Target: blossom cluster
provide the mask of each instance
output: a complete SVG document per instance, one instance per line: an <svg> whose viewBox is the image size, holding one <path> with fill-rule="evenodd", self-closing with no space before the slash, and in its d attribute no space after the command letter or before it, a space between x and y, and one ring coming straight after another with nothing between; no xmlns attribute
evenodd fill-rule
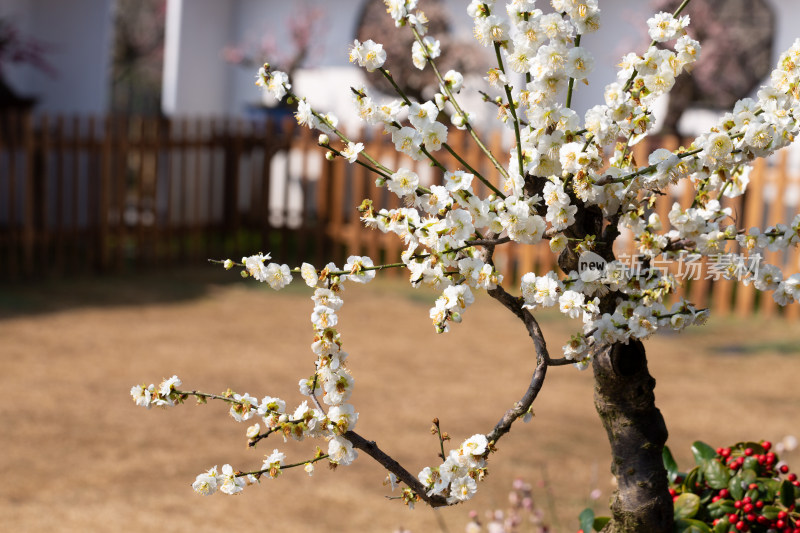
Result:
<svg viewBox="0 0 800 533"><path fill-rule="evenodd" d="M221 396L177 390L182 384L177 375L163 381L158 387L139 385L132 387L131 394L136 404L148 408L153 405L164 407L176 405L190 395L196 395L199 401L205 401L209 398L227 401L230 405L229 415L238 422L261 420L247 428L246 434L252 445L275 432L282 434L285 442L290 438L299 441L307 438L325 438L328 442L326 455L318 451L313 460L301 463L309 474L313 473L315 460L326 458L333 465L349 465L359 455L345 434L355 428L359 415L348 401L353 391L354 379L344 364L348 354L342 350L342 339L336 328L338 321L337 313L343 305L341 295L345 280L363 284L374 278L375 273L371 259L367 257L351 256L341 271L331 262L320 272L306 262L298 270L307 285L315 289L312 299L314 307L310 318L315 334L310 348L316 357L314 374L298 382L300 394L310 397L311 405L305 400L292 411L287 411L286 402L280 398L265 395L261 400L247 393L241 394L230 391ZM193 486L198 493L206 495L219 491L229 494L237 494L245 486L256 482L265 474L272 478L279 476L284 465L285 454L276 449L263 460L262 468L254 473L233 472L231 465L225 465L220 474L216 466L198 476ZM266 283L278 291L293 280L292 271L288 266L274 263L264 264L271 256L260 253L242 259L243 275ZM232 268L235 263L227 259L224 263L226 268Z"/></svg>
<svg viewBox="0 0 800 533"><path fill-rule="evenodd" d="M568 105L575 80L585 80L594 65L590 53L579 45L581 36L599 28L598 1L553 0L554 13L545 14L529 0L509 1L504 18L496 1L473 0L468 7L477 40L504 58L487 75L488 84L506 92L506 99L497 98L501 121L514 130L517 141L508 154L508 164L497 167L503 177L500 191L470 169L443 169L442 185L423 186L413 169L377 167L377 182L404 200L404 208L376 209L368 199L361 205L362 219L368 226L397 234L407 246L400 257L414 285L425 284L444 291L429 313L437 332L447 332L449 322L460 323L464 309L474 300L472 289L493 290L503 280L480 244L482 235L502 236L522 244L536 244L546 239L553 253L597 251L600 235L573 236L578 211L598 207L608 221L631 233L640 254L652 261L684 252L708 256L724 252L727 242L736 243L752 255L796 245L800 236L800 215L790 224L745 233L736 228L733 211L720 205L720 196L735 197L747 188L750 161L789 144L798 130L800 41L783 54L767 85L759 91L757 100L744 99L708 133L697 138L692 146L675 152L663 149L652 152L646 167L637 168L628 148L654 129L652 106L697 59L701 45L685 32L690 17L659 13L647 22L654 43L671 43L672 49L651 46L643 55L629 54L622 59L616 81L604 88L604 103L589 109L582 120ZM574 270L564 274L528 272L521 277L520 294L526 308L557 306L567 316L582 319L583 327L563 348L563 354L579 368L587 368L594 349L602 345L646 338L662 327L677 330L706 321L708 312L680 299L668 309L663 302L681 283L670 272L649 270L643 276L630 276L622 262L611 259L601 277L587 278ZM434 154L447 144L447 128L437 119L449 106L453 125L469 128L469 115L455 101L464 77L453 70L440 78L440 91L430 101L412 102L400 93L400 99L377 103L363 87L352 91L360 117L368 124L381 125L401 154L442 167ZM439 55L439 43L426 34L425 16L415 9L417 1L387 1L388 10L398 26L410 26L417 37L411 52L416 65L422 69ZM800 299L800 273L785 278L776 266L759 263L743 281L761 290L771 290L776 301L783 305ZM647 207L649 197L685 177L698 190L694 206L683 210L677 203L669 213L670 230ZM350 59L371 71L382 68L386 58L379 44L354 42ZM373 162L348 140L340 153L349 161ZM299 106L297 122L314 127L308 116L323 116ZM472 186L479 179L494 192L481 198ZM524 76L524 84L513 83L509 70ZM568 93L566 107L561 103L564 90ZM610 152L609 167L603 160Z"/></svg>
<svg viewBox="0 0 800 533"><path fill-rule="evenodd" d="M349 401L354 385L337 328L345 281L368 282L380 268L405 268L413 286L426 285L442 292L428 313L437 332L447 332L451 323L460 323L477 290L497 291L504 282L492 259L495 247L511 242L524 245L549 245L563 272L522 272L516 304L525 312L551 306L583 324L562 349L563 357L583 370L602 346L646 338L662 328L677 330L706 321L709 312L681 299L666 307L681 281L667 270L648 268L634 276L612 252L615 238L629 233L644 261L673 260L685 252L711 258L737 247L757 263L742 280L771 295L780 306L800 301L800 274L787 275L762 260L765 251L783 251L800 243L800 217L762 230L738 228L736 214L721 201L744 193L749 182L750 162L790 144L800 131L800 38L782 57L755 99L743 99L712 128L686 148L654 150L644 167L637 165L630 148L656 128L653 111L656 99L670 90L677 76L693 67L701 47L686 31L690 17L660 12L647 22L653 44L643 53L623 56L616 80L603 89L603 101L581 116L570 107L576 82L587 81L595 62L580 38L599 29L599 0L551 0L552 14L535 8L535 0L510 0L503 11L497 0L471 0L467 7L478 43L494 50L498 63L486 73L486 82L500 94L486 105L496 105L500 122L516 139L505 155L491 153L474 130L470 112L457 103L465 77L455 70L441 74L435 63L442 45L427 33L427 19L414 0L384 0L390 17L415 35L410 54L418 69L432 68L438 79L438 91L427 101L414 101L406 97L384 65L389 59L380 43L353 41L349 61L392 82L399 97L385 100L373 97L365 87L350 88L360 119L383 130L399 153L437 168L442 180L426 186L411 167L388 168L338 129L337 117L314 109L307 100L294 94L287 75L263 65L255 82L276 97L294 103L297 123L322 133L318 143L329 151L327 157L361 165L376 173L376 184L402 199L403 208L379 208L368 198L359 207L362 221L369 227L399 236L405 247L397 264L376 265L367 257L351 256L340 271L333 263L320 270L306 263L295 270L260 254L242 258L243 274L281 290L298 274L312 288L315 374L300 381L300 392L310 398L289 412L283 399L226 394L235 420L262 419L246 431L253 444L275 431L293 439L316 437L328 439L327 454L317 454L336 464L348 465L358 455L347 437L359 418ZM441 497L453 504L470 498L484 474L491 443L480 433L465 441L436 468L427 467L418 475L428 497ZM236 474L228 466L199 475L195 489L206 494L219 490L230 493L265 474L275 478L284 467L284 454L275 449L256 474ZM447 115L453 128L465 129L501 177L499 184L482 175L448 145ZM665 222L651 209L655 196L682 179L696 190L692 206L673 205ZM177 380L157 388L137 386L131 392L138 405L174 405L185 393L176 392ZM601 273L580 272L576 258L590 252L607 264ZM447 166L439 158L444 150L459 163Z"/></svg>
<svg viewBox="0 0 800 533"><path fill-rule="evenodd" d="M451 450L447 457L441 465L435 468L427 467L422 470L418 476L427 489L427 494L443 496L447 498L448 503L455 503L468 500L473 497L477 490L477 481L482 480L486 472L486 463L485 458L489 451L486 435L476 434L462 443L458 449Z"/></svg>

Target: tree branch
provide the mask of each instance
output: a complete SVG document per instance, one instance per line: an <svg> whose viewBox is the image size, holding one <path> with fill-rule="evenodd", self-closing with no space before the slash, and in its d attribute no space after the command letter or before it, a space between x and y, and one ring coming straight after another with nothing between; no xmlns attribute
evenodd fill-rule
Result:
<svg viewBox="0 0 800 533"><path fill-rule="evenodd" d="M426 487L413 475L395 460L380 449L375 441L369 441L353 431L348 431L343 436L353 444L353 447L364 452L375 460L404 483L420 497L425 502L432 507L448 506L446 499L438 495L428 496Z"/></svg>
<svg viewBox="0 0 800 533"><path fill-rule="evenodd" d="M488 291L490 295L515 314L524 324L534 343L538 363L533 373L530 384L522 398L510 409L504 415L487 436L488 442L496 442L501 437L510 431L511 425L520 417L527 413L542 387L546 375L547 367L552 364L543 334L536 319L530 311L522 307L521 301L509 294L503 287L499 286Z"/></svg>
<svg viewBox="0 0 800 533"><path fill-rule="evenodd" d="M530 384L521 400L505 413L495 426L486 436L487 440L491 443L495 443L504 435L509 432L513 423L519 418L527 413L542 387L545 378L548 365L545 359L540 357L536 368L532 376Z"/></svg>

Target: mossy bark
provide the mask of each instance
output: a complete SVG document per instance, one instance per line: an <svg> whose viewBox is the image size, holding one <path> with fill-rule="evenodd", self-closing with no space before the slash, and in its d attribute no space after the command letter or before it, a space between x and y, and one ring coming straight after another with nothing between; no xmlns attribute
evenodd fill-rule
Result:
<svg viewBox="0 0 800 533"><path fill-rule="evenodd" d="M602 533L669 533L673 531L673 505L668 490L667 474L663 465L662 452L668 433L662 416L655 404L655 381L648 371L645 351L641 342L632 340L627 344L616 344L603 348L596 353L593 364L595 379L595 405L608 435L612 453L611 472L616 477L618 486L611 503L612 519Z"/></svg>

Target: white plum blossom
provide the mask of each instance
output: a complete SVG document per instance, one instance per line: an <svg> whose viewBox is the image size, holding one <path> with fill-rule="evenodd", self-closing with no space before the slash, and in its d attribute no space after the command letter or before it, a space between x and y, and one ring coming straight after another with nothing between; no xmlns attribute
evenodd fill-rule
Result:
<svg viewBox="0 0 800 533"><path fill-rule="evenodd" d="M449 70L443 77L445 84L450 91L455 94L459 93L462 87L464 79L461 73L453 70Z"/></svg>
<svg viewBox="0 0 800 533"><path fill-rule="evenodd" d="M387 183L387 188L392 192L401 197L409 195L415 192L419 184L419 177L415 172L406 168L401 168L391 176Z"/></svg>
<svg viewBox="0 0 800 533"><path fill-rule="evenodd" d="M685 15L676 19L671 13L661 12L656 15L647 21L649 34L652 39L657 42L663 42L675 39L683 32L685 27L689 24L690 20L689 16Z"/></svg>
<svg viewBox="0 0 800 533"><path fill-rule="evenodd" d="M358 154L364 150L364 146L363 143L357 143L349 142L346 147L341 153L344 158L350 163L354 163L358 157Z"/></svg>
<svg viewBox="0 0 800 533"><path fill-rule="evenodd" d="M265 270L265 279L259 281L266 281L271 288L275 290L279 290L283 288L291 282L293 278L292 279L291 271L288 265L279 265L276 263L270 263Z"/></svg>
<svg viewBox="0 0 800 533"><path fill-rule="evenodd" d="M312 288L316 287L319 281L317 272L315 268L311 264L307 263L302 263L300 270L302 278L308 286Z"/></svg>
<svg viewBox="0 0 800 533"><path fill-rule="evenodd" d="M423 141L422 134L415 129L410 127L404 127L392 132L392 140L397 151L404 153L417 160L420 160L425 157L420 150L420 146Z"/></svg>
<svg viewBox="0 0 800 533"><path fill-rule="evenodd" d="M350 256L342 269L347 272L346 279L359 283L366 283L375 278L375 272L372 268L374 265L372 259L366 256Z"/></svg>
<svg viewBox="0 0 800 533"><path fill-rule="evenodd" d="M234 403L232 403L229 413L238 423L249 419L257 414L258 399L246 393L242 395L234 393L233 397Z"/></svg>
<svg viewBox="0 0 800 533"><path fill-rule="evenodd" d="M149 409L151 404L151 400L154 392L154 387L152 384L148 386L142 385L136 385L131 388L130 392L136 405L148 408Z"/></svg>
<svg viewBox="0 0 800 533"><path fill-rule="evenodd" d="M281 71L269 71L267 64L259 69L256 79L256 85L263 88L273 96L277 100L282 100L287 93L292 87L287 74Z"/></svg>
<svg viewBox="0 0 800 533"><path fill-rule="evenodd" d="M358 457L358 452L353 447L352 443L343 437L339 436L333 436L329 441L327 452L332 463L344 466L351 464Z"/></svg>
<svg viewBox="0 0 800 533"><path fill-rule="evenodd" d="M262 282L266 281L267 273L264 261L270 259L270 254L264 255L260 252L259 254L243 258L242 262L243 262L248 273L258 281Z"/></svg>
<svg viewBox="0 0 800 533"><path fill-rule="evenodd" d="M386 54L382 45L371 40L368 40L363 43L355 40L351 49L349 58L350 62L357 62L359 66L366 68L367 72L372 72L378 68L382 67L386 59Z"/></svg>
<svg viewBox="0 0 800 533"><path fill-rule="evenodd" d="M195 481L192 485L192 487L198 494L205 495L210 495L217 491L218 485L218 479L221 477L218 472L216 466L207 471L198 475Z"/></svg>
<svg viewBox="0 0 800 533"><path fill-rule="evenodd" d="M408 117L413 127L420 131L434 123L439 113L439 110L434 102L427 101L421 104L416 102L411 103L408 109Z"/></svg>
<svg viewBox="0 0 800 533"><path fill-rule="evenodd" d="M417 41L414 42L412 46L412 60L415 67L421 70L424 68L428 60L437 58L441 53L440 45L439 41L429 36L423 37L422 44Z"/></svg>
<svg viewBox="0 0 800 533"><path fill-rule="evenodd" d="M236 474L230 464L225 464L222 468L222 472L217 479L218 490L226 494L233 495L242 491L246 483L244 479Z"/></svg>

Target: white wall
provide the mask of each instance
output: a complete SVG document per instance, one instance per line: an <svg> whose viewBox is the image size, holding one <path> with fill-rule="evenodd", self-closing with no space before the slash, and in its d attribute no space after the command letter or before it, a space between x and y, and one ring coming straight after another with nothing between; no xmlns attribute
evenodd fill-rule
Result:
<svg viewBox="0 0 800 533"><path fill-rule="evenodd" d="M165 113L172 115L220 115L228 112L229 86L231 82L221 59L221 52L227 41L230 33L232 12L237 3L221 0L168 0L165 42L164 73L162 92L162 106Z"/></svg>
<svg viewBox="0 0 800 533"><path fill-rule="evenodd" d="M57 69L57 74L52 76L26 65L17 65L7 70L6 74L9 82L20 94L40 98L36 110L63 113L104 113L107 109L109 98L109 80L112 22L112 0L0 0L0 16L8 17L16 23L24 35L35 37L51 46L46 59Z"/></svg>

